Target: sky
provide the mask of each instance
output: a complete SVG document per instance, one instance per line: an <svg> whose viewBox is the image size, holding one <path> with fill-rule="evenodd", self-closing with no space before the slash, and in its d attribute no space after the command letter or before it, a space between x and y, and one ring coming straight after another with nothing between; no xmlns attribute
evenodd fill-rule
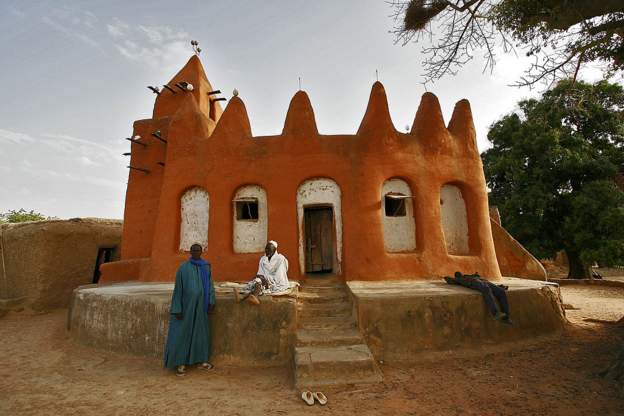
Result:
<svg viewBox="0 0 624 416"><path fill-rule="evenodd" d="M229 98L235 87L246 105L254 135L280 134L290 100L299 88L299 78L312 103L321 134L354 134L363 116L372 84L378 76L386 89L391 115L396 128L401 131L411 124L424 90L421 44L396 45L390 31L394 25L389 5L384 0L330 1L325 0L241 1L100 0L82 1L56 0L52 1L4 0L0 1L0 84L3 92L0 102L0 212L22 208L58 218L89 217L122 218L128 174L126 157L121 154L128 151L133 121L150 117L155 97L145 86L165 84L193 55L190 39L198 40L202 51L200 56L211 84ZM500 55L494 72L482 72L483 62L477 57L455 76L449 76L426 88L438 96L447 123L455 103L464 97L471 102L480 151L487 149L487 127L514 109L520 99L537 96L539 91L510 87L526 67L528 61L513 55Z"/></svg>

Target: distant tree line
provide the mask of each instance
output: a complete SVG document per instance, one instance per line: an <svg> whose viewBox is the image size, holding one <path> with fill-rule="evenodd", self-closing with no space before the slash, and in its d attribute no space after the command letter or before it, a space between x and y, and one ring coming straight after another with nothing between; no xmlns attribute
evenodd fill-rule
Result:
<svg viewBox="0 0 624 416"><path fill-rule="evenodd" d="M33 221L40 221L50 219L54 219L51 217L47 217L44 215L33 210L28 211L22 208L18 210L10 210L6 212L0 213L0 223L17 223Z"/></svg>

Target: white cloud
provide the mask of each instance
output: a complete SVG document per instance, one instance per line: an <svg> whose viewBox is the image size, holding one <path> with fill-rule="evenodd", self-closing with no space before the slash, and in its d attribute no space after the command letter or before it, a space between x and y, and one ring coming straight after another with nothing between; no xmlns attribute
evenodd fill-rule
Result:
<svg viewBox="0 0 624 416"><path fill-rule="evenodd" d="M114 39L116 48L121 55L133 61L138 61L167 72L177 69L181 63L192 53L190 42L191 37L188 32L163 25L149 26L145 25L131 26L119 19L115 19L107 26L110 36Z"/></svg>
<svg viewBox="0 0 624 416"><path fill-rule="evenodd" d="M88 157L83 155L78 158L78 160L82 165L87 166L98 166L101 164L95 162Z"/></svg>
<svg viewBox="0 0 624 416"><path fill-rule="evenodd" d="M92 47L98 46L99 43L91 36L91 32L95 31L98 19L92 12L68 7L53 8L47 15L42 17L41 21L52 29L69 37L80 41Z"/></svg>
<svg viewBox="0 0 624 416"><path fill-rule="evenodd" d="M190 35L186 32L182 31L177 31L168 26L149 26L139 25L138 27L145 35L152 43L158 44L162 42L190 39Z"/></svg>
<svg viewBox="0 0 624 416"><path fill-rule="evenodd" d="M74 174L68 171L62 172L53 169L45 168L38 168L29 162L24 164L20 168L22 171L40 180L47 180L52 177L56 181L67 181L79 184L85 184L108 187L115 189L122 189L126 186L125 182L112 180L101 177L89 176L91 175Z"/></svg>
<svg viewBox="0 0 624 416"><path fill-rule="evenodd" d="M129 29L129 25L116 18L114 18L112 23L107 24L107 29L109 34L115 38L119 38L120 37L125 36Z"/></svg>
<svg viewBox="0 0 624 416"><path fill-rule="evenodd" d="M34 142L35 140L34 138L26 134L12 131L3 129L0 129L0 142L4 141L5 143L20 144Z"/></svg>
<svg viewBox="0 0 624 416"><path fill-rule="evenodd" d="M68 37L76 39L93 47L98 46L98 42L93 39L87 35L71 28L70 26L59 23L54 20L48 16L43 16L41 21L50 27L58 32L62 33Z"/></svg>
<svg viewBox="0 0 624 416"><path fill-rule="evenodd" d="M96 142L84 139L78 138L65 134L55 134L47 133L42 136L47 139L54 139L52 140L45 140L45 143L49 144L54 142L61 143L65 142L74 143L90 147L96 148L107 153L116 154L116 152L110 148Z"/></svg>

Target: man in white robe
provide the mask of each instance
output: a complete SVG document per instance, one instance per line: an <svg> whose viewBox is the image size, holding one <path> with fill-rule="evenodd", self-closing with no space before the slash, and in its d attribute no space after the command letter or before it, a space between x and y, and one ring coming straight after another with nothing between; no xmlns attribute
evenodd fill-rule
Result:
<svg viewBox="0 0 624 416"><path fill-rule="evenodd" d="M257 275L265 277L268 283L268 289L264 289L264 293L278 293L289 289L289 283L287 274L288 268L288 261L285 256L277 252L277 248L278 244L272 240L267 243L265 250L265 255L260 258Z"/></svg>
<svg viewBox="0 0 624 416"><path fill-rule="evenodd" d="M265 255L260 258L258 269L256 277L247 284L243 291L245 295L241 300L238 290L233 291L238 302L249 298L250 303L259 304L260 302L257 296L264 294L277 294L289 290L290 285L287 277L288 265L288 261L285 256L277 252L277 242L270 240L265 247Z"/></svg>

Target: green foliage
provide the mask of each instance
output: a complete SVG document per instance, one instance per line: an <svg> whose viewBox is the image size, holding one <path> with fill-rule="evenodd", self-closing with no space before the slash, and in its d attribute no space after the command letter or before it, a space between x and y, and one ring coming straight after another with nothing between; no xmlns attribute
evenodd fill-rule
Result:
<svg viewBox="0 0 624 416"><path fill-rule="evenodd" d="M624 264L624 193L616 186L614 179L624 165L624 92L621 86L603 81L593 84L563 81L541 98L521 101L517 112L506 116L492 125L488 138L494 146L483 154L484 168L490 192L490 203L499 207L505 227L537 257L549 257L563 248L587 266L596 261L607 265Z"/></svg>
<svg viewBox="0 0 624 416"><path fill-rule="evenodd" d="M0 214L0 223L18 223L32 221L39 221L49 219L51 217L47 217L33 210L27 211L23 208L18 210L10 210L7 212Z"/></svg>

